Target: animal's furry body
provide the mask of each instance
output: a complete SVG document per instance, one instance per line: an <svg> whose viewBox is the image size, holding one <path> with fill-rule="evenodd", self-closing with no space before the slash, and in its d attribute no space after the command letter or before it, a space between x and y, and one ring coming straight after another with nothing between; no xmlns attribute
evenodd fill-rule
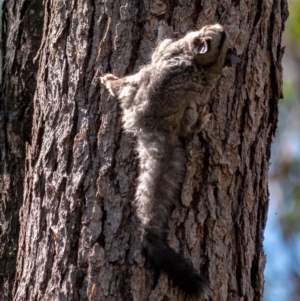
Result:
<svg viewBox="0 0 300 301"><path fill-rule="evenodd" d="M226 32L221 25L216 24L211 26L207 26L196 32L191 32L179 41L165 40L159 44L153 54L151 63L140 70L137 74L120 79L110 74L106 75L101 79L111 93L119 98L123 112L123 126L126 131L134 134L137 138L140 167L139 182L136 193L137 214L140 219L143 231L142 235L144 252L147 258L153 265L169 274L176 285L188 293L197 295L201 293L207 296L210 290L207 281L196 270L191 263L169 246L167 239L168 233L168 221L171 209L180 198L180 194L186 171L186 153L180 137L193 133L199 132L204 124L209 120L210 114L206 113L204 106L208 103L211 90L219 77L228 57L228 44Z"/></svg>

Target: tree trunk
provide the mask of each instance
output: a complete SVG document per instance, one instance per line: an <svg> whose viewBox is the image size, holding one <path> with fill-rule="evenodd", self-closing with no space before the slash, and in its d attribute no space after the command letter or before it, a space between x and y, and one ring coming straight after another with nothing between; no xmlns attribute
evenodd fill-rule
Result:
<svg viewBox="0 0 300 301"><path fill-rule="evenodd" d="M0 293L0 300L12 300L12 290L15 278L16 262L18 247L19 225L19 211L23 201L25 170L25 160L26 156L25 145L31 141L31 127L33 115L33 98L36 87L36 75L38 68L38 61L32 62L39 48L42 35L43 17L43 8L42 1L38 0L26 1L17 0L4 2L3 9L2 35L3 41L2 54L4 54L1 91L0 118L0 152L1 156L0 167Z"/></svg>
<svg viewBox="0 0 300 301"><path fill-rule="evenodd" d="M135 72L141 65L147 63L156 41L158 22L164 18L180 35L209 23L220 22L228 31L231 44L242 59L239 66L224 71L210 102L212 118L205 130L187 145L188 156L187 171L181 200L173 211L170 223L170 244L185 255L209 279L212 291L212 300L261 300L263 292L263 273L265 262L262 243L268 205L268 193L267 178L272 137L276 129L278 110L278 100L282 95L281 36L287 13L286 1L205 1L102 1L79 1L46 0L42 3L34 0L12 0L7 2L4 16L7 27L5 42L4 79L2 90L1 121L4 130L0 132L2 158L1 168L2 202L0 206L1 228L0 265L5 267L0 282L5 293L1 300L156 300L189 300L168 279L164 273L154 273L142 258L139 224L132 204L138 172L134 139L121 131L120 108L100 83L99 77L108 71L120 76ZM21 204L19 232L17 215ZM18 247L17 261L14 253Z"/></svg>

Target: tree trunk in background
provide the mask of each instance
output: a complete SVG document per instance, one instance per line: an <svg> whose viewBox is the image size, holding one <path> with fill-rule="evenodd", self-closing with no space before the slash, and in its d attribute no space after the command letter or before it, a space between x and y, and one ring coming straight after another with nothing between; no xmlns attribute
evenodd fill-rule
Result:
<svg viewBox="0 0 300 301"><path fill-rule="evenodd" d="M283 53L280 43L284 22L287 16L286 0L262 1L163 1L96 1L28 0L6 2L5 18L7 26L5 42L4 75L1 103L1 185L2 189L0 209L1 226L0 271L0 290L5 292L0 300L132 300L136 301L153 300L189 300L174 287L164 273L156 274L145 264L141 252L139 224L132 205L138 168L133 138L121 131L120 109L100 84L99 77L108 71L120 76L134 72L143 64L147 63L156 41L158 22L164 18L180 34L219 21L228 29L231 43L243 61L238 67L225 69L211 100L212 119L204 131L186 146L189 154L188 171L182 193L182 199L172 213L170 224L170 243L176 250L181 250L210 281L213 301L235 301L262 300L265 257L262 249L263 231L266 222L268 203L267 178L272 137L275 133L282 82L281 58ZM21 204L19 232L17 215Z"/></svg>
<svg viewBox="0 0 300 301"><path fill-rule="evenodd" d="M27 1L18 0L4 2L2 30L4 60L3 64L0 111L0 234L0 300L12 300L12 290L15 278L19 231L19 211L23 201L25 169L25 160L26 156L25 145L31 141L31 128L33 113L33 98L36 87L36 76L38 68L38 61L34 63L33 58L37 53L42 35L43 21L43 8L41 0L35 0Z"/></svg>

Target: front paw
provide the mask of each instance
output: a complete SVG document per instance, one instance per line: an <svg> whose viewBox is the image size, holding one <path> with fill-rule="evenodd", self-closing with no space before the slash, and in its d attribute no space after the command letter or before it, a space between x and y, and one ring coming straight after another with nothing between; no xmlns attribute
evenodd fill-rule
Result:
<svg viewBox="0 0 300 301"><path fill-rule="evenodd" d="M102 77L100 77L100 79L101 83L107 85L108 82L111 81L117 80L120 79L112 74L106 74Z"/></svg>
<svg viewBox="0 0 300 301"><path fill-rule="evenodd" d="M120 79L112 74L106 74L102 77L100 77L100 80L103 85L108 89L111 95L115 96L119 85L118 84L116 81L117 81Z"/></svg>
<svg viewBox="0 0 300 301"><path fill-rule="evenodd" d="M211 117L211 113L207 113L206 107L203 107L199 109L198 113L198 117L196 122L192 128L192 132L197 133L199 133L204 127L207 124Z"/></svg>
<svg viewBox="0 0 300 301"><path fill-rule="evenodd" d="M206 107L202 107L204 108L200 108L198 112L198 120L199 124L201 127L202 128L207 124L210 119L212 114L207 112Z"/></svg>

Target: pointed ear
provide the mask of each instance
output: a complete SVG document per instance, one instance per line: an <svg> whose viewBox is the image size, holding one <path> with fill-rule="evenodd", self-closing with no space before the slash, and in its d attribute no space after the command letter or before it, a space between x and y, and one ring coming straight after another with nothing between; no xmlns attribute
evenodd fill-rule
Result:
<svg viewBox="0 0 300 301"><path fill-rule="evenodd" d="M236 55L231 51L233 50L229 50L226 55L225 64L225 66L229 66L230 67L237 64L241 63L241 59Z"/></svg>

